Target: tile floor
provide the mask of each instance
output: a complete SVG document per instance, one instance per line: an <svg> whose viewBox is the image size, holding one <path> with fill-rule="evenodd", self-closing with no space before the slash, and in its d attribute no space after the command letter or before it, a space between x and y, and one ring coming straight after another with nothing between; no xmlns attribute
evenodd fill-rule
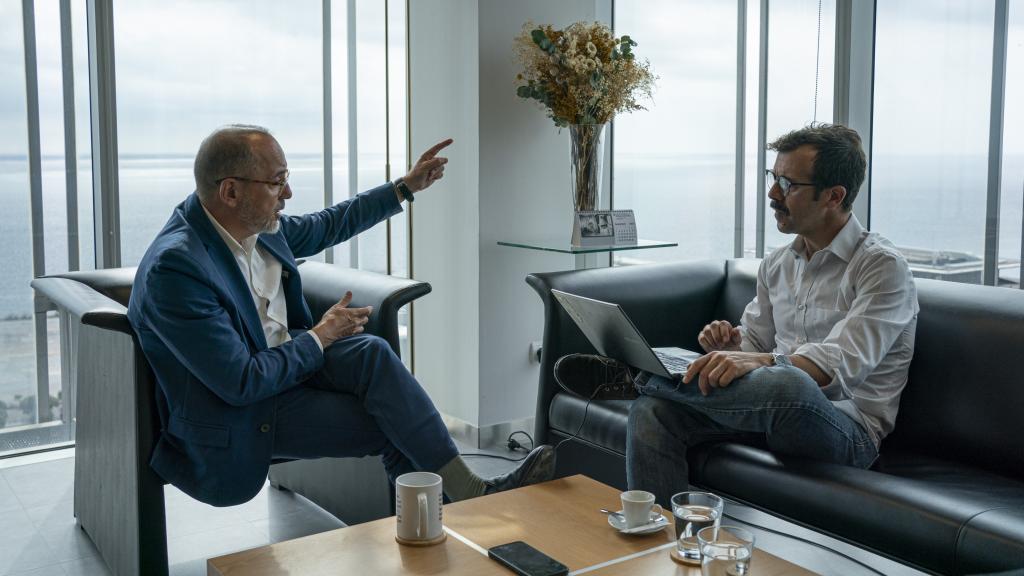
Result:
<svg viewBox="0 0 1024 576"><path fill-rule="evenodd" d="M77 526L72 512L74 458L72 449L41 455L0 460L0 576L101 576L110 574L88 537ZM170 485L165 488L168 540L168 553L171 576L202 576L206 574L205 562L207 558L338 528L345 524L299 495L266 486L255 498L241 506L216 508L195 501ZM500 474L514 464L500 460L473 457L467 459L473 469L484 475ZM481 452L461 445L462 452Z"/></svg>

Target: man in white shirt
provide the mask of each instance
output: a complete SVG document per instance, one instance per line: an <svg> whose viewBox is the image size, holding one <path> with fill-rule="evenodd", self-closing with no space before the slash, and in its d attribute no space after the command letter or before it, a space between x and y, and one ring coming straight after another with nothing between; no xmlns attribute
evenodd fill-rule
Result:
<svg viewBox="0 0 1024 576"><path fill-rule="evenodd" d="M632 382L638 395L630 410L626 450L628 487L651 491L665 504L673 493L687 488L687 449L699 443L732 439L766 445L771 451L866 468L876 459L880 441L892 431L913 352L918 303L909 265L891 242L876 233L866 231L852 213L853 202L867 170L859 134L845 126L818 124L783 135L768 147L778 152L773 169L767 171L771 204L779 231L798 235L790 245L780 247L763 260L758 273L756 297L747 305L738 327L719 319L704 327L697 340L707 353L692 363L681 382L642 373L633 379L628 369L610 360L568 356L555 365L555 376L565 389L592 398L622 396L622 381Z"/></svg>
<svg viewBox="0 0 1024 576"><path fill-rule="evenodd" d="M198 500L220 507L248 501L264 484L271 459L381 455L391 481L404 472L423 469L441 474L446 495L456 501L552 478L555 467L551 446L536 447L513 472L494 478L481 478L467 467L430 399L385 340L362 332L373 310L349 307L349 292L315 324L303 296L297 257L312 256L402 211L401 204L442 177L447 159L436 155L453 141L442 141L422 155L407 175L320 211L299 217L281 214L292 194L284 151L264 127L232 125L217 130L202 142L195 163L196 189L176 209L145 254L137 270L128 309L129 318L158 383L156 396L162 431L149 463L161 477Z"/></svg>

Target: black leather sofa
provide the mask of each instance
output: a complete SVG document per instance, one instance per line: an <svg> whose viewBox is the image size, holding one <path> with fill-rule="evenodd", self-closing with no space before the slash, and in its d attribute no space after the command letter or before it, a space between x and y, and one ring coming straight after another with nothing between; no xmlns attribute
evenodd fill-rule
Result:
<svg viewBox="0 0 1024 576"><path fill-rule="evenodd" d="M879 458L870 471L774 455L762 449L730 443L707 444L690 452L691 483L926 571L941 574L972 574L1024 569L1024 369L1019 361L1024 353L1024 291L918 279L920 311L917 327L915 354L894 432L882 442ZM526 279L544 301L545 326L536 418L538 442L554 443L578 432L578 439L559 448L558 475L583 473L620 488L625 486L624 457L628 400L591 403L584 422L585 400L563 393L553 378L553 363L564 354L595 351L550 294L552 288L621 304L652 346L677 346L700 351L696 335L713 318L736 322L755 291L757 260L723 260L532 274Z"/></svg>

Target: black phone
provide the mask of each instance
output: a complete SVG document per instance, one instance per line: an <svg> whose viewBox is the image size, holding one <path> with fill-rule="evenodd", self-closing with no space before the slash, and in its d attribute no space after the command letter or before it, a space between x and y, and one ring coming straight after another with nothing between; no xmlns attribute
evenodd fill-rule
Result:
<svg viewBox="0 0 1024 576"><path fill-rule="evenodd" d="M568 574L568 567L522 541L515 541L509 543L488 548L488 555L517 574L523 576L564 576Z"/></svg>

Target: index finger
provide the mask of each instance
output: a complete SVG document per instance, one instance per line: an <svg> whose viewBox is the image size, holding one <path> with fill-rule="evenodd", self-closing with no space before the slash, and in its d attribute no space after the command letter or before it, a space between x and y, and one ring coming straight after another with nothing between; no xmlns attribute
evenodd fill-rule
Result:
<svg viewBox="0 0 1024 576"><path fill-rule="evenodd" d="M433 158L439 151L453 143L454 139L449 138L436 144L430 148L422 154L419 160L421 162Z"/></svg>
<svg viewBox="0 0 1024 576"><path fill-rule="evenodd" d="M709 355L706 354L701 356L690 364L687 368L683 381L685 383L691 382L694 376L700 373L701 369L706 365L709 360Z"/></svg>

